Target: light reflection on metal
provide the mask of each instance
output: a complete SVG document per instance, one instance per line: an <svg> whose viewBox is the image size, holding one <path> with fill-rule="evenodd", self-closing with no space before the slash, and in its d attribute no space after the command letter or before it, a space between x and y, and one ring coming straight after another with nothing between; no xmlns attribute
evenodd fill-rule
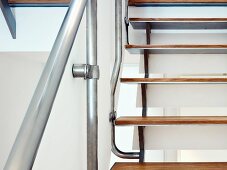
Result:
<svg viewBox="0 0 227 170"><path fill-rule="evenodd" d="M16 21L11 9L10 8L10 7L7 0L0 0L0 7L2 11L3 15L5 19L11 34L14 40L15 38L16 40Z"/></svg>

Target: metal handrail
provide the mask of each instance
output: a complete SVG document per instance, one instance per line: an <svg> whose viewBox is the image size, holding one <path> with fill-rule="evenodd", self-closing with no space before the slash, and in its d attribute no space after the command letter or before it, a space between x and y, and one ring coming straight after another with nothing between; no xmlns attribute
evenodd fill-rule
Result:
<svg viewBox="0 0 227 170"><path fill-rule="evenodd" d="M31 170L43 135L46 126L53 104L56 94L58 90L65 67L79 27L87 1L88 0L72 0L61 27L54 44L45 67L35 91L22 124L19 131L5 166L3 170Z"/></svg>
<svg viewBox="0 0 227 170"><path fill-rule="evenodd" d="M111 111L114 115L115 107L115 93L117 86L118 81L122 63L122 0L115 0L115 61L112 73L111 82Z"/></svg>
<svg viewBox="0 0 227 170"><path fill-rule="evenodd" d="M117 156L122 158L133 159L139 159L140 153L138 152L124 152L117 148L119 147L116 146L115 137L115 121L116 117L115 106L115 94L117 86L117 84L119 80L119 75L121 70L122 62L122 0L115 0L115 61L112 73L111 82L111 107L110 120L112 124L111 129L111 138L112 152Z"/></svg>
<svg viewBox="0 0 227 170"><path fill-rule="evenodd" d="M97 102L97 80L98 79L94 78L92 79L88 79L87 82L87 170L98 170L98 125ZM97 64L97 0L88 0L86 10L86 20L87 28L86 33L87 59L87 64L94 66L98 65Z"/></svg>

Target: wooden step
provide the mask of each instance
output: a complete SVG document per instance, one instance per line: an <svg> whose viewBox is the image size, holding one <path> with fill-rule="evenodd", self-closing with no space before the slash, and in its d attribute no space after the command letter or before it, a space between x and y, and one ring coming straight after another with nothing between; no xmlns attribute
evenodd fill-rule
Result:
<svg viewBox="0 0 227 170"><path fill-rule="evenodd" d="M150 28L153 30L154 29L198 29L227 29L227 18L129 18L129 21L134 29L146 29L147 24L150 24Z"/></svg>
<svg viewBox="0 0 227 170"><path fill-rule="evenodd" d="M227 124L227 116L149 116L145 117L137 116L124 116L116 119L115 124L123 126L128 125L142 126L155 125L197 125L216 124Z"/></svg>
<svg viewBox="0 0 227 170"><path fill-rule="evenodd" d="M201 84L227 84L227 78L121 78L121 82L124 83L131 83L151 84Z"/></svg>
<svg viewBox="0 0 227 170"><path fill-rule="evenodd" d="M143 54L145 49L150 51L149 52L152 54L227 54L227 45L225 44L222 44L218 45L125 45L125 47L130 53L137 54Z"/></svg>
<svg viewBox="0 0 227 170"><path fill-rule="evenodd" d="M205 162L201 163L197 162L179 163L174 162L164 163L136 163L122 162L118 162L120 163L115 163L111 169L112 170L226 170L227 168L227 163L225 162Z"/></svg>
<svg viewBox="0 0 227 170"><path fill-rule="evenodd" d="M10 5L19 4L39 4L41 5L44 4L42 5L47 4L55 4L64 5L68 5L70 2L70 0L8 0L8 1Z"/></svg>
<svg viewBox="0 0 227 170"><path fill-rule="evenodd" d="M187 5L203 5L201 6L208 5L226 5L227 1L227 0L129 0L128 4L130 5L128 6L146 6L151 5L149 6L156 5Z"/></svg>

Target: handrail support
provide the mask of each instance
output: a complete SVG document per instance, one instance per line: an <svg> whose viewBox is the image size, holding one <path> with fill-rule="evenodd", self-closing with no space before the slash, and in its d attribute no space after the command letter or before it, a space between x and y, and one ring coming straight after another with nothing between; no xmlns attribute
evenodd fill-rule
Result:
<svg viewBox="0 0 227 170"><path fill-rule="evenodd" d="M100 75L99 66L97 65L81 64L73 64L72 69L72 74L74 78L84 78L85 80L88 79L99 79Z"/></svg>
<svg viewBox="0 0 227 170"><path fill-rule="evenodd" d="M2 11L2 12L7 24L13 39L16 39L16 21L11 9L10 8L9 4L7 0L0 0L0 7Z"/></svg>

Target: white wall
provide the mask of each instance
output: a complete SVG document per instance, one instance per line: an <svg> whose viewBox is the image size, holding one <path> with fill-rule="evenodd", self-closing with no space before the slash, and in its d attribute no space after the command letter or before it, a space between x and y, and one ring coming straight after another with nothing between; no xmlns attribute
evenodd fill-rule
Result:
<svg viewBox="0 0 227 170"><path fill-rule="evenodd" d="M23 119L24 114L26 110L30 100L36 84L41 73L43 67L45 63L45 59L46 53L33 54L35 53L6 53L2 52L0 55L0 69L1 67L0 76L1 81L0 86L0 119L0 135L1 133L0 148L1 152L0 157L0 167L2 170L8 155L16 134L18 130ZM30 57L33 56L34 58Z"/></svg>
<svg viewBox="0 0 227 170"><path fill-rule="evenodd" d="M0 29L0 95L0 134L1 138L0 143L0 169L3 169L5 163L11 147L18 131L40 75L45 64L46 60L66 11L66 8L14 8L17 24L17 40L12 40L2 15L0 15L1 28ZM54 169L59 170L86 170L86 82L82 79L73 79L71 73L72 64L77 63L85 63L86 54L85 43L86 34L85 25L85 18L84 18L67 64L54 104L37 156L33 169L38 170L50 170ZM109 95L110 69L110 59L113 55L112 45L113 45L113 20L112 9L113 5L109 2L102 0L98 0L98 63L100 67L101 74L99 82L98 91L99 103L98 107L99 123L99 169L104 170L108 169L110 156L110 130L108 118L109 110Z"/></svg>

